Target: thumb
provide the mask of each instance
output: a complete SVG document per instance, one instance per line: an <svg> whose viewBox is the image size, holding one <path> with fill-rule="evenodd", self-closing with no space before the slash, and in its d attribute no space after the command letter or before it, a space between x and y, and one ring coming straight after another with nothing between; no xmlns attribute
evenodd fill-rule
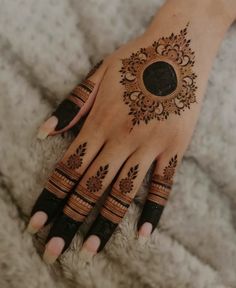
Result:
<svg viewBox="0 0 236 288"><path fill-rule="evenodd" d="M91 70L82 82L75 87L67 97L67 98L63 100L52 114L50 118L45 121L41 126L38 133L37 138L41 139L45 139L49 135L55 135L67 131L80 121L82 121L81 118L87 114L91 108L95 98L97 94L98 88L101 81L106 70L106 65L103 61L99 61Z"/></svg>

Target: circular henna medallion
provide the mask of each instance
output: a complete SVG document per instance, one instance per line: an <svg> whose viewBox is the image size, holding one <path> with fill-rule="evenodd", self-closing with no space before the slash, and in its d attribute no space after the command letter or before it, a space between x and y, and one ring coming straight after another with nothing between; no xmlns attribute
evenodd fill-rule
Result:
<svg viewBox="0 0 236 288"><path fill-rule="evenodd" d="M169 63L162 61L158 61L151 64L146 68L145 69L143 73L143 82L146 89L151 93L157 96L166 96L172 93L177 87L177 77L174 69Z"/></svg>
<svg viewBox="0 0 236 288"><path fill-rule="evenodd" d="M120 71L121 75L121 83L124 87L123 99L125 104L129 106L129 113L132 117L132 122L133 126L143 122L147 124L151 119L163 120L167 119L171 114L175 114L180 115L186 108L190 108L191 104L196 102L196 89L197 91L196 80L197 76L193 71L195 61L195 57L194 53L190 47L190 40L186 39L187 31L187 27L176 35L172 34L168 37L163 37L146 48L142 48L136 52L131 54L129 58L122 59L122 67Z"/></svg>

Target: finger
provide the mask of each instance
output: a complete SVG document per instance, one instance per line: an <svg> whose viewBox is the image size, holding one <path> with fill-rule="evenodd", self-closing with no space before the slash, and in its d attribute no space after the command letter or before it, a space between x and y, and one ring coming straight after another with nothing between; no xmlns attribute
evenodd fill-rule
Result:
<svg viewBox="0 0 236 288"><path fill-rule="evenodd" d="M118 177L97 218L90 229L87 235L84 243L82 249L94 255L98 252L102 250L112 235L116 228L123 218L135 195L144 177L154 158L152 155L148 155L140 150L140 152L135 152L127 161Z"/></svg>
<svg viewBox="0 0 236 288"><path fill-rule="evenodd" d="M106 67L101 60L89 73L83 81L78 85L72 91L67 98L62 101L52 115L47 121L43 123L39 129L38 136L36 136L40 139L45 139L49 135L53 135L64 132L70 129L84 116L85 116L91 107L94 100L100 83L102 79L105 72Z"/></svg>
<svg viewBox="0 0 236 288"><path fill-rule="evenodd" d="M95 132L92 132L93 128L89 130L85 125L79 136L80 141L76 138L63 157L55 167L47 181L45 187L34 205L31 214L31 218L28 227L28 231L31 233L35 233L46 224L48 224L63 207L65 200L68 196L71 190L75 187L82 175L96 155L104 143L104 137L98 132L95 136ZM91 139L88 142L87 139Z"/></svg>
<svg viewBox="0 0 236 288"><path fill-rule="evenodd" d="M153 231L157 226L161 217L164 208L167 202L173 184L173 180L178 161L177 154L170 158L158 161L157 162L151 180L149 192L138 223L138 234L140 239L145 242Z"/></svg>
<svg viewBox="0 0 236 288"><path fill-rule="evenodd" d="M62 212L56 220L49 233L47 240L50 245L47 245L44 255L46 260L51 259L50 263L55 261L58 256L68 248L79 227L83 222L112 181L118 171L127 158L130 153L121 147L114 147L114 145L107 143L91 165L71 195L64 207ZM50 248L54 246L53 243L57 244L58 239L62 239L64 242L64 247L63 247L57 251L57 255L55 255L55 250ZM118 153L120 157L116 157Z"/></svg>

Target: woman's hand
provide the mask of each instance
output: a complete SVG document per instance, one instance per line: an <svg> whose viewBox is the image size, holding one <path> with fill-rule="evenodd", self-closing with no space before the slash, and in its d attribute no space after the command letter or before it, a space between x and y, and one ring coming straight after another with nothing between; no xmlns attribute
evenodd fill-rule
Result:
<svg viewBox="0 0 236 288"><path fill-rule="evenodd" d="M203 19L200 24L194 12L188 14L184 13L184 1L178 1L180 6L172 8L176 1L170 1L161 10L151 26L144 35L122 47L94 68L82 83L75 88L66 100L61 103L51 118L42 125L39 136L43 138L66 131L82 120L89 113L80 132L51 174L42 192L34 206L28 230L35 233L54 218L55 221L49 233L44 257L47 262L52 263L69 245L78 229L106 189L110 188L109 193L97 218L88 232L82 249L94 254L102 249L125 214L151 164L156 161L148 196L138 223L138 236L145 240L157 225L169 195L176 170L190 141L197 119L211 64L222 36L229 24L229 19L224 25L213 17L209 18L201 11ZM208 32L204 33L202 25L208 24ZM215 38L209 39L209 35Z"/></svg>

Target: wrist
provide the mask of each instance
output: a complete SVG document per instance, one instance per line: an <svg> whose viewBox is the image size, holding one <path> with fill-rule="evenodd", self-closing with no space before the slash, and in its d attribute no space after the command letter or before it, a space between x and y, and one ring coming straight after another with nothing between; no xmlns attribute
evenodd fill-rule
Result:
<svg viewBox="0 0 236 288"><path fill-rule="evenodd" d="M151 34L162 24L169 26L172 26L182 22L189 23L197 28L194 30L201 30L203 35L205 31L206 32L212 33L214 37L223 37L228 28L236 18L236 0L187 0L167 0L165 3L155 16L151 24L147 29L146 33Z"/></svg>

